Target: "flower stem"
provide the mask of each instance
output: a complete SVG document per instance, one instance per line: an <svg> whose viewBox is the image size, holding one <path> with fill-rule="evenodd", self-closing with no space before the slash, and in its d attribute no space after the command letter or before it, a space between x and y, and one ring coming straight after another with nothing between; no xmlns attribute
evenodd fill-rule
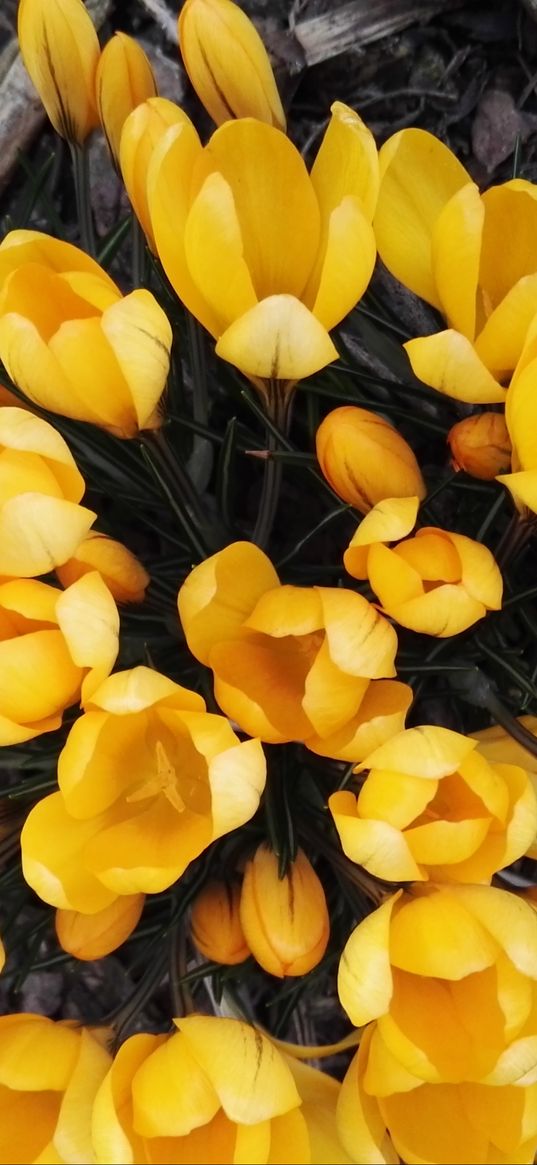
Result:
<svg viewBox="0 0 537 1165"><path fill-rule="evenodd" d="M80 146L74 143L70 143L77 208L80 236L83 248L91 257L96 258L96 244L90 197L88 151L86 146Z"/></svg>
<svg viewBox="0 0 537 1165"><path fill-rule="evenodd" d="M271 534L280 496L283 472L283 463L280 459L270 456L280 444L275 433L270 429L267 436L267 459L265 464L259 509L251 540L262 549L266 547ZM292 397L295 387L284 382L271 381L266 384L266 410L275 427L286 436L289 428Z"/></svg>

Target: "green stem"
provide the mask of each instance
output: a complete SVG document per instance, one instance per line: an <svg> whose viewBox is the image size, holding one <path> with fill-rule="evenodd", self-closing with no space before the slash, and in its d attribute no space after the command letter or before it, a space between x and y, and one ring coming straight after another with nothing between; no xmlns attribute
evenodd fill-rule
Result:
<svg viewBox="0 0 537 1165"><path fill-rule="evenodd" d="M251 540L262 549L266 547L271 534L280 496L283 472L283 462L269 455L278 448L279 440L273 431L269 431L267 445L268 457L265 464L259 508ZM267 410L277 429L287 436L290 420L290 408L294 389L283 382L272 381L267 384Z"/></svg>
<svg viewBox="0 0 537 1165"><path fill-rule="evenodd" d="M83 249L92 257L96 258L96 245L92 212L91 208L88 157L88 150L86 146L80 146L74 143L70 143L80 237Z"/></svg>

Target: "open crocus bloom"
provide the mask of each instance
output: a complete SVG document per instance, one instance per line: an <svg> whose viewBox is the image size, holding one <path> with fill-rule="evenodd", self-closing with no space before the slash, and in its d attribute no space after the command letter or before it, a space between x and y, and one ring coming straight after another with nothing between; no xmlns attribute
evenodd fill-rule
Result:
<svg viewBox="0 0 537 1165"><path fill-rule="evenodd" d="M40 1015L28 1013L0 1016L0 1164L5 1165L31 1165L51 1161L57 1165L77 1161L94 1161L90 1123L93 1099L110 1066L111 1057L88 1030L55 1022Z"/></svg>
<svg viewBox="0 0 537 1165"><path fill-rule="evenodd" d="M395 631L361 595L341 588L283 586L267 556L254 544L238 541L209 558L192 570L178 595L179 612L189 648L195 656L213 670L215 696L220 706L243 730L272 744L299 739L317 754L356 761L402 727L411 696L408 686L384 677L395 676L394 659L397 643Z"/></svg>
<svg viewBox="0 0 537 1165"><path fill-rule="evenodd" d="M58 776L60 791L40 800L28 816L21 839L25 879L44 900L57 907L93 914L105 909L120 895L160 892L170 886L214 839L247 822L256 811L265 781L265 759L259 740L240 742L224 717L206 713L203 698L144 666L113 674L91 696L84 715L75 722L59 759Z"/></svg>
<svg viewBox="0 0 537 1165"><path fill-rule="evenodd" d="M379 253L386 266L402 283L443 313L449 329L404 344L415 375L432 387L459 400L475 403L502 402L505 397L504 384L517 363L529 324L537 311L537 186L526 180L514 179L481 194L462 165L442 142L421 129L404 129L389 139L380 151L381 183L374 225Z"/></svg>
<svg viewBox="0 0 537 1165"><path fill-rule="evenodd" d="M364 1087L371 1096L387 1097L395 1093L411 1093L423 1086L453 1085L512 1086L515 1093L537 1083L537 1033L535 1019L537 1003L537 911L519 896L485 885L438 885L418 883L408 892L398 891L358 925L347 942L339 965L338 986L339 997L353 1024L360 1026L375 1020ZM438 1160L451 1161L448 1155Z"/></svg>
<svg viewBox="0 0 537 1165"><path fill-rule="evenodd" d="M337 1125L340 1139L354 1162L373 1162L377 1165L399 1165L400 1160L409 1165L466 1165L470 1161L476 1165L532 1165L537 1147L537 1084L492 1086L474 1082L419 1084L414 1085L402 1072L384 1089L378 1074L378 1027L372 1023L363 1033L359 1049L350 1066L341 1087L337 1108Z"/></svg>
<svg viewBox="0 0 537 1165"><path fill-rule="evenodd" d="M118 652L119 616L113 598L99 575L93 571L62 592L42 582L28 579L14 580L0 585L0 744L5 745L23 742L60 726L64 710L92 691L111 670Z"/></svg>
<svg viewBox="0 0 537 1165"><path fill-rule="evenodd" d="M0 576L31 577L46 573L67 560L78 548L96 517L93 512L77 504L83 496L85 485L66 443L52 426L23 409L6 406L0 409Z"/></svg>
<svg viewBox="0 0 537 1165"><path fill-rule="evenodd" d="M349 1160L338 1141L335 1129L335 1109L340 1087L336 1081L283 1055L263 1033L246 1023L233 1019L192 1015L174 1021L179 1030L170 1036L138 1034L124 1042L98 1092L93 1112L93 1142L98 1165L151 1162L183 1163L191 1162L269 1165L284 1161L296 1165L329 1161L341 1165Z"/></svg>
<svg viewBox="0 0 537 1165"><path fill-rule="evenodd" d="M405 538L414 525L418 503L416 498L391 498L377 504L362 521L344 555L345 568L356 578L367 578L385 612L403 626L414 631L445 638L465 630L491 610L500 610L503 590L502 576L491 552L483 545L465 536L437 528L421 527L412 538ZM398 544L389 548L386 541Z"/></svg>
<svg viewBox="0 0 537 1165"><path fill-rule="evenodd" d="M374 266L376 250L371 224L378 188L378 158L373 138L356 113L337 102L310 176L296 147L279 129L249 117L224 123L203 149L191 123L178 124L167 131L154 151L147 179L149 209L158 254L170 281L183 302L217 340L217 353L241 370L267 392L265 381L294 382L315 372L338 357L328 332L353 308L367 287Z"/></svg>
<svg viewBox="0 0 537 1165"><path fill-rule="evenodd" d="M14 383L33 401L47 410L103 427L122 437L134 436L140 429L158 424L156 409L167 379L172 335L168 319L151 293L140 288L123 297L117 286L97 263L78 248L36 231L19 230L8 233L0 246L0 357Z"/></svg>
<svg viewBox="0 0 537 1165"><path fill-rule="evenodd" d="M395 881L428 880L440 882L488 882L493 874L525 854L537 838L537 801L530 776L524 769L512 764L491 764L478 752L475 740L439 727L427 725L398 733L366 759L358 770L370 769L358 797L348 790L335 793L328 800L345 854L379 878Z"/></svg>

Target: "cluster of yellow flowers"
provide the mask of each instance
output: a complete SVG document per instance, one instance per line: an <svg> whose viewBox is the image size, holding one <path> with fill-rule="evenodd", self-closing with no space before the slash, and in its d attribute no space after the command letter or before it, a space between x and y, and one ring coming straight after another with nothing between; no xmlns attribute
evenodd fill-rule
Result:
<svg viewBox="0 0 537 1165"><path fill-rule="evenodd" d="M536 761L495 728L473 737L431 723L405 728L414 690L399 677L397 626L446 641L503 607L503 576L488 546L457 531L420 524L427 488L413 449L382 414L348 403L329 412L316 429L316 454L323 481L359 523L342 558L349 586L286 584L257 540L233 540L196 563L178 590L178 612L190 659L212 674L201 695L142 662L113 671L120 648L118 603L142 603L150 576L129 549L92 528L98 515L80 504L86 486L65 440L42 413L98 426L118 443L161 436L174 329L155 292L139 286L125 295L88 251L34 230L12 230L0 245L0 360L10 380L0 400L0 745L16 746L59 728L66 710L77 706L58 756L56 790L34 802L20 833L24 880L54 909L59 945L81 961L99 958L117 949L136 930L147 897L169 891L186 874L192 948L212 965L257 967L275 979L298 978L320 966L330 945L334 891L323 874L327 842L374 910L352 908L355 927L337 946L339 1000L357 1033L325 1048L280 1043L249 1018L194 1014L175 1019L173 1034L134 1034L111 1054L112 1031L26 1013L0 1017L0 1162L223 1162L416 1165L531 1163L537 1150L537 896L491 885L499 871L537 852ZM403 129L380 149L356 112L337 101L310 173L290 137L269 60L253 24L231 0L185 0L178 23L182 56L193 87L218 127L204 146L185 111L158 95L150 64L136 41L118 32L102 50L82 0L19 0L19 40L24 61L56 131L79 153L100 123L160 280L216 342L216 355L248 377L273 428L286 436L295 385L340 358L329 332L362 300L378 255L394 277L444 315L448 327L404 344L414 377L454 400L494 408L462 417L447 434L454 466L479 479L505 483L526 526L537 509L537 448L533 425L537 368L537 186L518 178L481 193L448 147L421 129ZM286 856L267 827L236 835L277 793L267 757L295 742L338 773L320 811L303 800L304 831ZM359 1044L342 1083L302 1062ZM189 866L232 833L222 870L189 884ZM533 721L517 730L530 743Z"/></svg>

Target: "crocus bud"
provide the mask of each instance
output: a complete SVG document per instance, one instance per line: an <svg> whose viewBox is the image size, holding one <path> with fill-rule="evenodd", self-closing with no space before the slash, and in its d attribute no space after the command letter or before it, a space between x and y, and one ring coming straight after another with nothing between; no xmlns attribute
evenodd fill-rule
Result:
<svg viewBox="0 0 537 1165"><path fill-rule="evenodd" d="M150 579L148 573L132 552L122 544L107 536L96 532L91 533L81 542L75 554L56 571L58 578L65 588L90 571L98 571L114 598L118 602L142 602Z"/></svg>
<svg viewBox="0 0 537 1165"><path fill-rule="evenodd" d="M64 950L80 960L90 961L104 957L119 947L130 935L135 928L140 918L145 900L145 894L134 894L116 899L103 909L91 914L86 914L72 909L57 909L55 925L58 941Z"/></svg>
<svg viewBox="0 0 537 1165"><path fill-rule="evenodd" d="M150 97L137 106L127 117L121 132L119 155L119 163L124 184L134 212L145 234L152 251L156 254L156 249L148 204L147 185L147 174L150 161L157 144L171 126L181 122L191 124L186 113L172 101L159 97Z"/></svg>
<svg viewBox="0 0 537 1165"><path fill-rule="evenodd" d="M184 65L193 86L203 104L217 125L236 117L252 117L285 130L286 121L266 49L250 19L232 0L186 0L179 18L179 39Z"/></svg>
<svg viewBox="0 0 537 1165"><path fill-rule="evenodd" d="M239 885L213 881L207 884L195 900L192 910L191 922L192 938L199 951L212 961L228 965L233 965L241 962L248 957L250 951L244 936L240 919L239 908L241 894Z"/></svg>
<svg viewBox="0 0 537 1165"><path fill-rule="evenodd" d="M20 0L18 12L18 37L22 59L55 130L70 142L81 145L98 122L98 116L95 98L95 74L100 52L97 34L90 16L81 0Z"/></svg>
<svg viewBox="0 0 537 1165"><path fill-rule="evenodd" d="M323 887L306 855L300 849L283 878L279 877L277 856L263 843L246 866L240 902L240 916L245 938L255 959L267 972L280 978L303 975L315 967L323 957L329 938L329 919Z"/></svg>
<svg viewBox="0 0 537 1165"><path fill-rule="evenodd" d="M474 477L484 480L492 480L499 474L509 471L511 463L511 444L507 427L503 414L486 411L466 418L454 425L448 434L447 439L452 455L454 468L463 470Z"/></svg>
<svg viewBox="0 0 537 1165"><path fill-rule="evenodd" d="M99 59L96 74L96 99L100 121L115 164L119 168L119 154L121 134L125 120L132 111L144 101L157 95L157 87L150 63L145 53L135 39L121 32L117 32L106 45Z"/></svg>
<svg viewBox="0 0 537 1165"><path fill-rule="evenodd" d="M367 410L353 406L342 406L330 412L321 423L316 433L316 451L322 473L334 491L344 500L364 514L382 499L416 496L421 500L425 496L426 488L413 451L396 429L383 418Z"/></svg>

